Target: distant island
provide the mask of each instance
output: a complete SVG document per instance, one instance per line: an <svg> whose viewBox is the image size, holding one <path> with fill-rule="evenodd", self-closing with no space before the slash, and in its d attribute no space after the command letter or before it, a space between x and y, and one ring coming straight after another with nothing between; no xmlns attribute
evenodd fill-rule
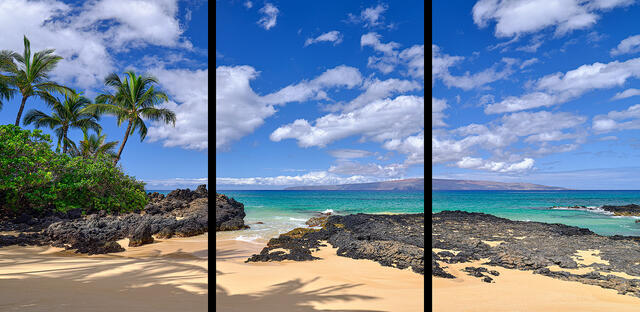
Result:
<svg viewBox="0 0 640 312"><path fill-rule="evenodd" d="M490 181L468 180L438 179L432 179L432 190L568 190L570 189L559 187L549 186L527 183L507 183Z"/></svg>
<svg viewBox="0 0 640 312"><path fill-rule="evenodd" d="M407 179L390 181L365 183L334 185L306 186L287 187L283 190L386 190L419 191L424 191L424 178L415 178L413 179Z"/></svg>

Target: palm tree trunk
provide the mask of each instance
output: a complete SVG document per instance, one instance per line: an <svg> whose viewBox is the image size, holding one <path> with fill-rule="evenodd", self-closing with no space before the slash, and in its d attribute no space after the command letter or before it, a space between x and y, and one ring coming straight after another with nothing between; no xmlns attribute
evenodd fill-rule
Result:
<svg viewBox="0 0 640 312"><path fill-rule="evenodd" d="M68 128L63 128L63 154L66 154L67 150L67 143L68 139L67 136Z"/></svg>
<svg viewBox="0 0 640 312"><path fill-rule="evenodd" d="M17 119L16 118L15 126L19 126L22 113L25 106L26 101L28 97L25 97L23 96L20 108L18 112Z"/></svg>
<svg viewBox="0 0 640 312"><path fill-rule="evenodd" d="M130 120L129 121L128 126L122 143L120 147L116 158L114 162L114 166L119 161L121 154L126 143L131 129L132 123L134 121Z"/></svg>

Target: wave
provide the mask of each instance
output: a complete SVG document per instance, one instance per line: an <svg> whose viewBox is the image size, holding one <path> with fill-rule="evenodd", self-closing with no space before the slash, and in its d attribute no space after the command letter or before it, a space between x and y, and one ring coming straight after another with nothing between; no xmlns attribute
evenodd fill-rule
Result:
<svg viewBox="0 0 640 312"><path fill-rule="evenodd" d="M328 213L333 214L334 212L334 210L332 209L327 209L321 213L326 214L330 214Z"/></svg>
<svg viewBox="0 0 640 312"><path fill-rule="evenodd" d="M610 212L603 209L599 206L555 206L557 207L553 207L550 209L557 210L570 210L587 211L602 214L613 216L615 214L612 212Z"/></svg>

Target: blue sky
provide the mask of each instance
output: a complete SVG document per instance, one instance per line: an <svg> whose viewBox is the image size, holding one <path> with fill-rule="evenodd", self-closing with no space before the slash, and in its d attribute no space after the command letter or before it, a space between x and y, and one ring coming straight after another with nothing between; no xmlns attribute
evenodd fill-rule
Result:
<svg viewBox="0 0 640 312"><path fill-rule="evenodd" d="M126 173L147 182L147 189L174 189L178 187L194 187L203 183L208 184L208 85L208 0L108 0L76 1L0 0L0 49L23 52L23 34L30 38L32 51L54 48L57 54L64 57L52 74L50 79L81 91L91 99L101 92L107 91L102 83L107 74L115 72L121 75L126 69L133 69L139 74L148 73L158 78L161 89L169 95L170 102L165 105L175 111L177 116L176 127L149 122L147 138L142 143L136 134L127 141L120 162ZM121 141L127 124L118 127L114 117L104 116L100 122L108 141ZM0 114L0 124L14 124L21 98L17 96L5 102ZM24 110L37 109L49 113L50 109L39 99L29 98ZM69 135L76 142L82 138L82 132L75 128ZM43 129L56 142L55 136L51 130Z"/></svg>
<svg viewBox="0 0 640 312"><path fill-rule="evenodd" d="M640 189L640 83L640 4L632 0L590 1L565 0L481 1L438 1L433 4L432 63L432 166L434 178L477 179L511 182L528 182L582 189Z"/></svg>
<svg viewBox="0 0 640 312"><path fill-rule="evenodd" d="M369 182L424 176L424 5L422 1L383 2L375 1L230 1L220 0L216 2L216 189L280 189L287 186Z"/></svg>

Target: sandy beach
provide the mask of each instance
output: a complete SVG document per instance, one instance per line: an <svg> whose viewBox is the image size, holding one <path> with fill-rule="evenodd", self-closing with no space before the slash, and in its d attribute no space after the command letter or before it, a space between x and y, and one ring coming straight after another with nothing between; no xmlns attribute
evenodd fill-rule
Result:
<svg viewBox="0 0 640 312"><path fill-rule="evenodd" d="M640 304L640 298L627 295L619 295L616 290L603 288L571 281L565 281L537 274L530 271L523 271L493 266L479 265L489 259L479 261L451 264L439 263L457 279L449 279L438 277L432 277L432 283L433 311L451 312L460 311L543 311L547 312L558 311L638 311ZM492 276L495 282L490 284L484 282L479 278L467 275L463 270L466 266L482 267L500 272L500 276Z"/></svg>
<svg viewBox="0 0 640 312"><path fill-rule="evenodd" d="M194 311L207 311L208 305L208 233L187 238L157 239L154 243L133 248L128 248L128 238L118 241L127 251L119 253L89 256L76 254L61 248L32 246L28 247L13 246L0 248L0 311Z"/></svg>
<svg viewBox="0 0 640 312"><path fill-rule="evenodd" d="M323 260L297 262L288 260L280 262L255 263L243 263L249 256L260 251L266 245L232 240L220 240L216 239L216 311L309 311L424 311L424 277L409 270L401 270L383 266L371 260L359 260L336 256L336 249L328 246L313 254Z"/></svg>

